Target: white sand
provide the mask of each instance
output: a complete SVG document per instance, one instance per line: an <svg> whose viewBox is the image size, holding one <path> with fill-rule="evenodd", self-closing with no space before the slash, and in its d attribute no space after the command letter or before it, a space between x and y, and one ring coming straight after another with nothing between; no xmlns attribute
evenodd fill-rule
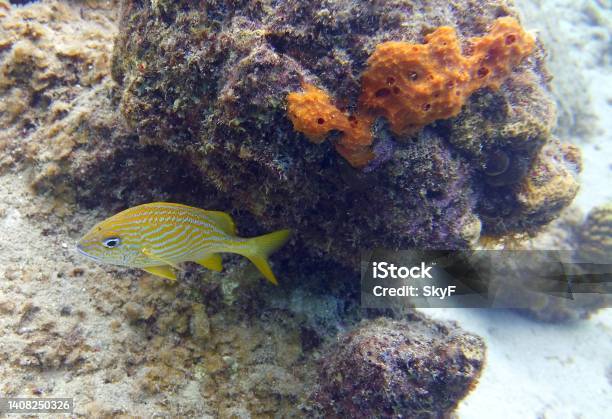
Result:
<svg viewBox="0 0 612 419"><path fill-rule="evenodd" d="M505 310L459 309L423 309L427 314L438 319L455 320L464 328L483 337L488 347L487 362L478 386L460 405L456 412L461 419L478 418L607 418L612 414L612 384L609 379L612 362L612 309L607 309L588 321L559 325L539 323Z"/></svg>
<svg viewBox="0 0 612 419"><path fill-rule="evenodd" d="M598 117L598 125L602 132L589 142L581 145L583 156L584 166L581 176L581 188L575 202L585 213L592 207L608 202L612 202L612 70L609 66L599 72L592 70L590 75L592 82L590 88Z"/></svg>

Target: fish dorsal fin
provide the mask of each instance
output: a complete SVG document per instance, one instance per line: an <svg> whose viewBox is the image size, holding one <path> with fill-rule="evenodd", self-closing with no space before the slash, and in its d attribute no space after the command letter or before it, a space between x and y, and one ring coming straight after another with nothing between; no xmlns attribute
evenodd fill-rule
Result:
<svg viewBox="0 0 612 419"><path fill-rule="evenodd" d="M196 261L196 263L200 264L208 269L219 272L223 269L221 256L218 254L210 254Z"/></svg>
<svg viewBox="0 0 612 419"><path fill-rule="evenodd" d="M175 280L177 279L176 275L169 266L165 265L163 266L156 266L143 268L143 270L154 275L159 276L166 279Z"/></svg>
<svg viewBox="0 0 612 419"><path fill-rule="evenodd" d="M175 263L164 259L159 256L155 254L147 248L142 248L142 253L149 258L163 263L164 265L168 265L173 267L177 269L180 269Z"/></svg>
<svg viewBox="0 0 612 419"><path fill-rule="evenodd" d="M209 211L203 210L205 216L213 222L215 226L225 233L229 235L236 236L236 229L235 224L233 220L230 215L224 212L218 211Z"/></svg>

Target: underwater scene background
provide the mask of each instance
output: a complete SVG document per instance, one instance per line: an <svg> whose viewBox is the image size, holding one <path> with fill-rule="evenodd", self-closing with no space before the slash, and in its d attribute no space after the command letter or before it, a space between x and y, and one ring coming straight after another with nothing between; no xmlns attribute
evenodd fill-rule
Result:
<svg viewBox="0 0 612 419"><path fill-rule="evenodd" d="M247 418L282 417L548 417L609 418L612 404L612 314L607 270L597 291L578 305L573 300L529 291L550 259L537 266L516 265L509 268L519 278L512 295L524 302L519 309L427 308L365 308L360 301L361 257L367 250L560 250L605 267L612 261L612 86L611 59L612 5L608 0L388 0L99 1L95 0L0 1L0 397L74 397L74 417L142 416ZM287 228L293 231L290 241L269 258L279 286L268 283L245 257L225 253L220 273L190 262L181 264L176 282L140 270L97 263L78 254L75 243L95 224L127 208L159 200L229 213L241 238Z"/></svg>

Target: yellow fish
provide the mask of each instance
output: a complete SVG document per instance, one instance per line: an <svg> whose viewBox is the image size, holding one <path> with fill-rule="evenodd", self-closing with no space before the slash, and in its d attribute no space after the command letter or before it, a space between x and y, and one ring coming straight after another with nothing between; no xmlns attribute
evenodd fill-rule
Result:
<svg viewBox="0 0 612 419"><path fill-rule="evenodd" d="M231 217L227 213L216 211L208 211L184 205L164 202L156 202L133 207L119 213L95 225L77 244L77 250L82 254L96 261L133 268L140 268L152 274L175 281L176 275L172 268L178 268L180 262L193 261L209 269L217 271L222 271L222 261L219 253L227 252L234 253L247 257L271 283L278 284L267 260L268 256L286 243L290 235L290 230L282 230L252 238L243 238L236 236L235 226Z"/></svg>

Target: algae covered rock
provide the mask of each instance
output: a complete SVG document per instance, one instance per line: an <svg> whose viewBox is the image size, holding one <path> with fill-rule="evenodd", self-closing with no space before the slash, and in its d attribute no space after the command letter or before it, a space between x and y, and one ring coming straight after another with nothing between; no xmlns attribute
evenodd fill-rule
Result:
<svg viewBox="0 0 612 419"><path fill-rule="evenodd" d="M26 7L0 7L0 124L3 128L0 132L0 172L18 163L25 163L37 166L40 172L51 174L58 171L71 153L89 142L93 131L108 130L113 124L111 113L96 105L110 94L110 59L116 27L116 14L112 2L89 2L81 7L62 2L50 1L31 4Z"/></svg>
<svg viewBox="0 0 612 419"><path fill-rule="evenodd" d="M475 384L484 365L485 349L483 341L478 337L464 332L452 323L446 324L436 322L414 313L407 321L396 321L382 318L375 320L364 321L353 330L339 337L323 356L319 370L319 387L313 397L318 404L325 417L442 417L450 412Z"/></svg>
<svg viewBox="0 0 612 419"><path fill-rule="evenodd" d="M113 41L117 31L117 1L89 1L85 4L61 1L31 2L24 6L0 7L0 126L0 173L11 169L26 170L34 191L51 196L55 215L64 216L80 206L110 210L166 198L171 190L175 201L188 202L194 196L206 196L208 202L214 205L215 190L210 184L204 191L192 182L185 182L196 171L178 156L141 146L117 109L117 101L114 97L114 84L110 76Z"/></svg>
<svg viewBox="0 0 612 419"><path fill-rule="evenodd" d="M314 145L294 129L287 113L287 96L307 83L327 92L337 108L352 114L359 99L362 73L376 46L387 41L424 42L425 36L444 24L454 29L465 54L467 39L485 35L496 18L517 15L510 3L502 0L442 2L400 1L375 2L338 0L303 2L290 1L200 2L187 0L174 2L124 1L112 67L121 110L143 144L154 145L189 162L199 171L202 185L212 185L227 198L225 209L236 208L237 225L250 225L243 235L283 227L291 227L312 256L324 256L355 267L359 248L404 248L412 246L449 249L469 247L481 234L497 236L536 231L555 217L577 191L575 176L577 168L550 133L554 122L554 105L548 96L542 49L539 45L497 90L481 89L471 95L459 116L434 123L415 135L394 134L383 117L378 119L372 129L374 159L363 171L353 168L333 151L333 140Z"/></svg>
<svg viewBox="0 0 612 419"><path fill-rule="evenodd" d="M581 227L578 240L578 251L580 256L586 260L598 264L602 264L609 263L612 259L612 203L609 203L593 208L589 213L585 221Z"/></svg>

